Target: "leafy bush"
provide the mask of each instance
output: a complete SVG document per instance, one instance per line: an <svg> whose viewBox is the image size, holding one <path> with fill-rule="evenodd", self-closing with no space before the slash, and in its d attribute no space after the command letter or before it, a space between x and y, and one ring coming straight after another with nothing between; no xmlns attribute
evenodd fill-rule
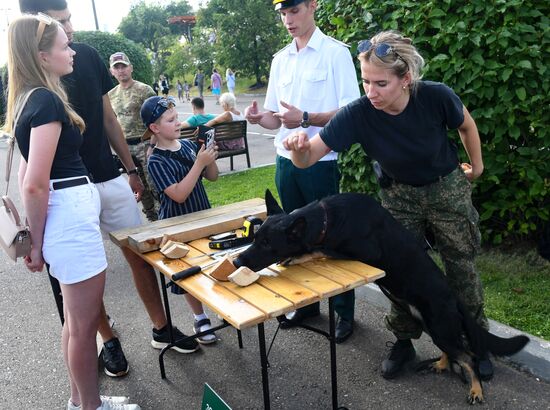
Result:
<svg viewBox="0 0 550 410"><path fill-rule="evenodd" d="M74 33L74 41L81 42L87 44L93 47L97 50L107 66L109 66L109 56L115 52L122 51L127 54L133 66L133 78L144 83L151 84L153 80L152 68L144 48L136 43L118 34L113 34L97 31L82 31Z"/></svg>
<svg viewBox="0 0 550 410"><path fill-rule="evenodd" d="M480 213L484 236L497 243L506 238L515 239L533 236L542 222L550 220L550 150L549 105L550 79L549 70L550 32L549 27L550 3L537 0L518 0L426 1L320 0L318 23L326 33L352 45L353 53L359 40L371 37L381 30L396 29L410 37L427 62L424 78L445 83L455 90L476 121L481 136L485 170L483 176L475 182L474 201ZM374 188L358 149L354 147L340 160L348 169L343 169L342 190L355 190L370 191ZM467 159L460 143L461 160ZM456 132L451 135L459 141Z"/></svg>

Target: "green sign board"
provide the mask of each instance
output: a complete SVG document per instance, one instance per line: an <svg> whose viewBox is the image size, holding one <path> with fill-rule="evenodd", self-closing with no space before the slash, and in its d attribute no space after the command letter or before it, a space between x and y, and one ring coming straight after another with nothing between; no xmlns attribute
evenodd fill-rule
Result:
<svg viewBox="0 0 550 410"><path fill-rule="evenodd" d="M208 383L205 383L202 403L201 410L232 410L230 406L208 385Z"/></svg>

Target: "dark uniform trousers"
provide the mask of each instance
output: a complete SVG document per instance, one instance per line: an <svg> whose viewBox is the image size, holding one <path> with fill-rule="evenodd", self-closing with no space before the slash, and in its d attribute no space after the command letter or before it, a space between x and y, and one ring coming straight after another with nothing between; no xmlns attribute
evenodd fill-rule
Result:
<svg viewBox="0 0 550 410"><path fill-rule="evenodd" d="M276 170L275 181L283 209L288 213L309 203L327 196L335 194L339 192L339 185L340 175L338 169L337 161L320 161L306 169L301 169L294 166L291 161L281 156L277 156L276 161ZM354 310L355 298L354 289L334 297L334 304L336 312L344 319L352 321L354 317Z"/></svg>

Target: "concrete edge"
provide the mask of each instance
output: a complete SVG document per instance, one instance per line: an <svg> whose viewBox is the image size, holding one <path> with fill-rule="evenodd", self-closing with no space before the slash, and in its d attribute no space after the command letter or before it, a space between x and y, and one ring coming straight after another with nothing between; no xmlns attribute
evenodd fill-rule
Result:
<svg viewBox="0 0 550 410"><path fill-rule="evenodd" d="M538 379L541 379L550 382L550 342L508 326L493 320L489 320L491 332L497 336L509 338L513 336L522 334L529 337L530 341L523 350L512 356L499 358L502 361L531 374ZM382 308L389 309L390 305L389 301L375 284L368 284L356 289L356 297L363 297L370 303Z"/></svg>

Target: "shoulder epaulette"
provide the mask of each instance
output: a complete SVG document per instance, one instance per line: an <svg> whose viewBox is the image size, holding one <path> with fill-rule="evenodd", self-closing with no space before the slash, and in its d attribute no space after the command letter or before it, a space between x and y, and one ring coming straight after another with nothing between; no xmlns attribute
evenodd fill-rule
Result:
<svg viewBox="0 0 550 410"><path fill-rule="evenodd" d="M350 48L351 46L343 42L333 38L334 37L327 36L325 37L332 41L336 43L345 47Z"/></svg>
<svg viewBox="0 0 550 410"><path fill-rule="evenodd" d="M289 48L292 43L289 44L278 51L274 54L273 53L273 57L277 56L279 54L288 48Z"/></svg>

